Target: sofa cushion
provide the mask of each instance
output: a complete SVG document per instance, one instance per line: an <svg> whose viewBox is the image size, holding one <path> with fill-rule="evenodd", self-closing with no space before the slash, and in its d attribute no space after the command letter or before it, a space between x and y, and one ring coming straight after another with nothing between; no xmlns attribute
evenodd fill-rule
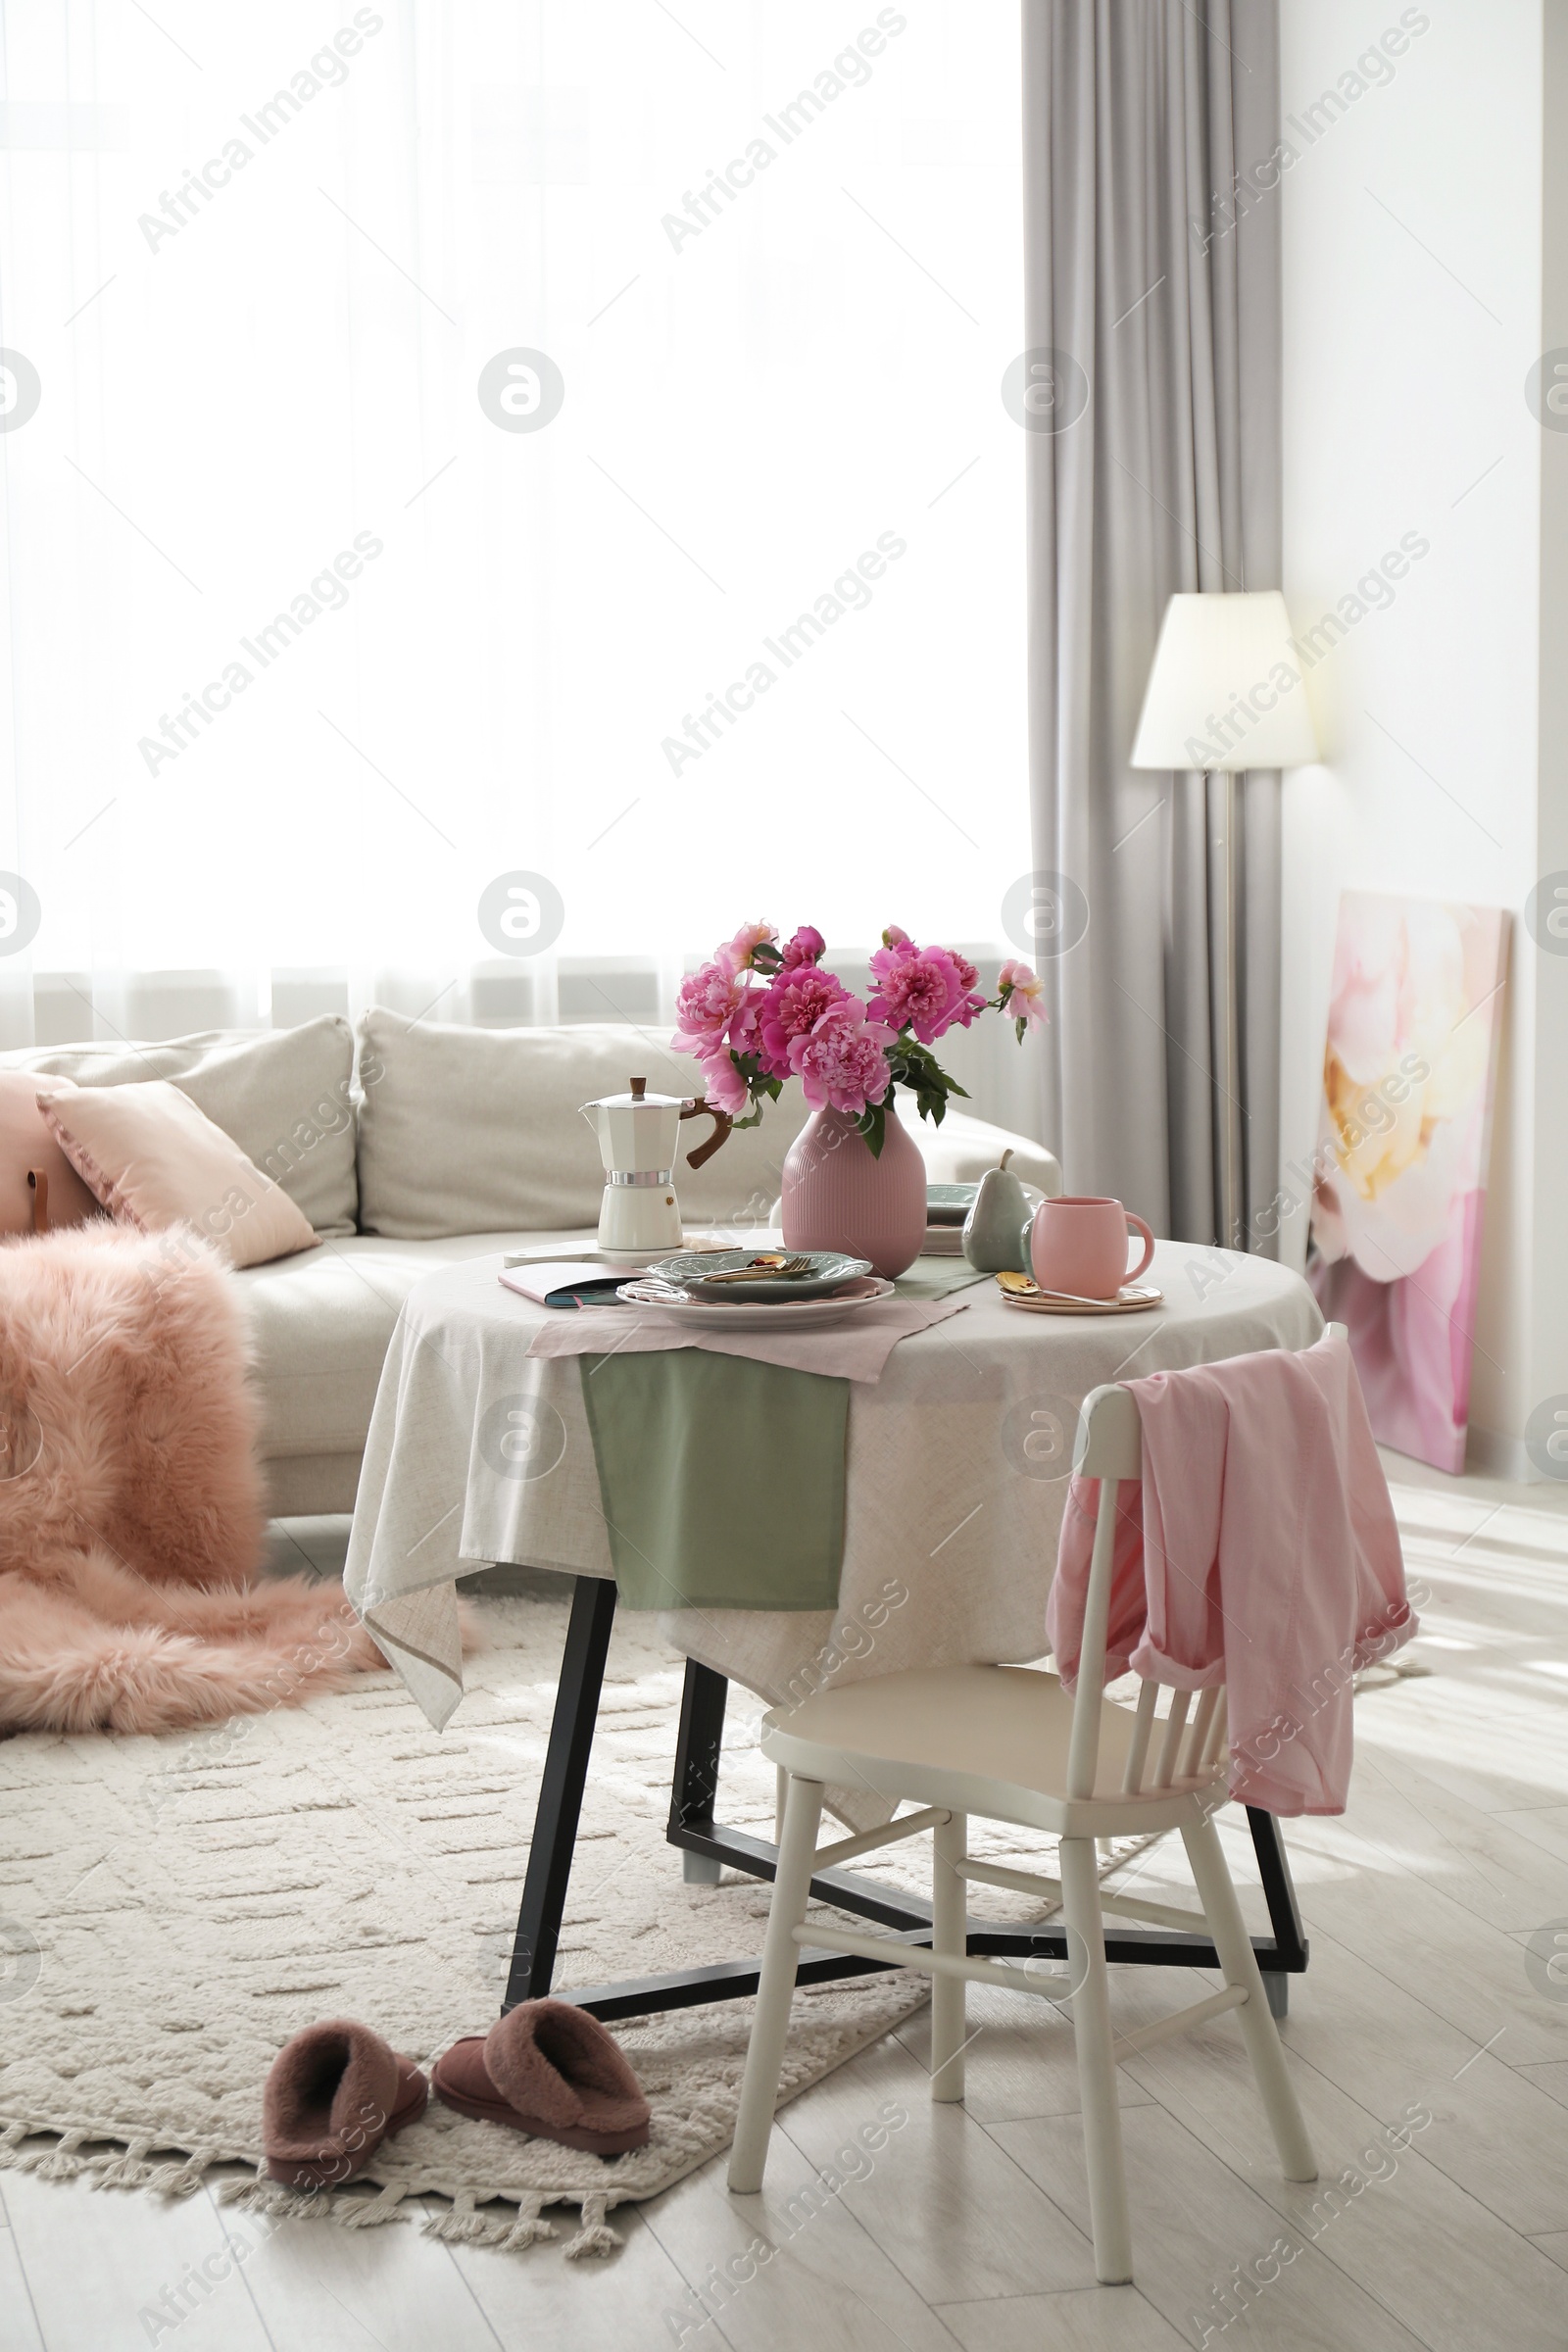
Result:
<svg viewBox="0 0 1568 2352"><path fill-rule="evenodd" d="M150 1235L188 1223L237 1268L262 1263L320 1246L305 1215L178 1087L168 1081L144 1080L119 1087L79 1088L66 1080L37 1090L38 1108L72 1166L115 1218Z"/></svg>
<svg viewBox="0 0 1568 2352"><path fill-rule="evenodd" d="M411 1240L487 1231L591 1227L598 1221L604 1178L596 1140L579 1106L643 1075L653 1093L700 1095L703 1083L695 1062L669 1052L658 1033L620 1024L495 1030L413 1020L373 1007L361 1024L360 1217L365 1232ZM674 1178L684 1217L695 1225L751 1216L764 1222L778 1194L783 1157L808 1115L800 1088L791 1086L757 1129L734 1134L701 1171L686 1166L685 1155L712 1132L705 1119L683 1125Z"/></svg>
<svg viewBox="0 0 1568 2352"><path fill-rule="evenodd" d="M352 1235L357 1210L352 1029L341 1016L323 1015L291 1029L276 1031L213 1031L155 1045L111 1040L0 1054L0 1068L65 1077L83 1087L170 1079L293 1200L318 1234Z"/></svg>

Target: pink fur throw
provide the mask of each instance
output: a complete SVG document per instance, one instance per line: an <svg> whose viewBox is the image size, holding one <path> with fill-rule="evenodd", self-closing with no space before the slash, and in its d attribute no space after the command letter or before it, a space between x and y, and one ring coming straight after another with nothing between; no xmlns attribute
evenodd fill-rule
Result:
<svg viewBox="0 0 1568 2352"><path fill-rule="evenodd" d="M297 1701L385 1663L335 1586L259 1576L266 1529L255 1402L246 1384L246 1336L236 1291L221 1265L192 1232L178 1229L152 1237L98 1223L0 1245L0 1729L155 1733Z"/></svg>

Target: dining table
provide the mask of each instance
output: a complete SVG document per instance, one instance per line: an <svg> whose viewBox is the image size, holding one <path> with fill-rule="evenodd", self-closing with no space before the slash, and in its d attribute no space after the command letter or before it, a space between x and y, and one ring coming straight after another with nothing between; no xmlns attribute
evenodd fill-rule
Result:
<svg viewBox="0 0 1568 2352"><path fill-rule="evenodd" d="M1143 1279L1158 1300L1137 1312L1035 1312L1006 1302L996 1282L953 1258L920 1258L857 1331L904 1309L896 1342L858 1355L824 1330L791 1343L786 1360L845 1382L839 1514L816 1540L842 1556L812 1561L799 1596L763 1583L751 1605L713 1605L748 1597L748 1564L766 1555L772 1522L790 1507L753 1468L727 1497L723 1542L733 1545L734 1579L706 1586L608 1510L595 1408L612 1386L632 1397L669 1348L726 1349L735 1371L757 1343L738 1330L709 1342L643 1308L545 1306L502 1283L502 1253L440 1268L411 1290L389 1347L368 1434L345 1570L346 1592L429 1722L444 1728L464 1695L459 1579L496 1563L558 1571L573 1580L568 1620L503 2010L550 1991L615 1606L656 1606L662 1632L686 1660L666 1834L690 1879L715 1882L723 1866L772 1879L776 1846L719 1818L719 1757L729 1682L738 1680L773 1708L798 1703L825 1685L919 1667L1038 1662L1047 1651L1046 1612L1082 1400L1102 1384L1315 1341L1324 1325L1309 1286L1286 1266L1254 1255L1162 1239ZM760 1960L735 1960L577 1989L564 1996L607 2019L755 1992ZM1278 1822L1248 1808L1271 1932L1253 1940L1275 2014L1308 1957ZM817 1872L812 1895L919 1943L930 1941L930 1906L841 1865ZM1107 1956L1116 1963L1214 1967L1206 1936L1117 1923L1107 1934ZM972 1920L968 1948L992 1955L1060 1959L1067 1948L1059 1920L1021 1927ZM675 1451L724 1468L724 1393L711 1382L691 1391L694 1426L677 1431ZM802 1952L802 1983L858 1975L882 1964L825 1947ZM887 1817L862 1795L837 1790L829 1798L855 1835ZM581 1233L538 1237L564 1261L591 1247Z"/></svg>

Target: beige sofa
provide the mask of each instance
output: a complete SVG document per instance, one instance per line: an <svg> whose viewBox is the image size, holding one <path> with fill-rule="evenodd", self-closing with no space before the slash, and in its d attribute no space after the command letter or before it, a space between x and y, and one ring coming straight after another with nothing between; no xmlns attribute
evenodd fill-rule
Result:
<svg viewBox="0 0 1568 2352"><path fill-rule="evenodd" d="M603 1181L596 1143L578 1105L643 1074L654 1092L700 1093L696 1067L668 1051L662 1036L626 1025L493 1030L418 1021L373 1008L355 1031L332 1015L278 1032L217 1032L157 1045L94 1044L3 1054L0 1066L68 1077L85 1086L170 1078L294 1199L320 1238L320 1248L235 1274L249 1309L272 1509L278 1517L351 1511L363 1448L387 1343L412 1285L440 1264L503 1251L540 1234L594 1227ZM701 1172L680 1166L675 1179L688 1225L765 1225L778 1193L782 1159L808 1112L793 1086L755 1130L735 1133ZM1011 1146L1016 1172L1048 1193L1060 1191L1058 1165L1039 1145L955 1111L938 1131L909 1116L933 1182L972 1180Z"/></svg>

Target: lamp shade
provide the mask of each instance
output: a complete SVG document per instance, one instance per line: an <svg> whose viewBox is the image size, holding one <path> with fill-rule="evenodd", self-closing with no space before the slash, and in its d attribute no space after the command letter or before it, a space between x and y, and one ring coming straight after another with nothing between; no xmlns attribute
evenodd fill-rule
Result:
<svg viewBox="0 0 1568 2352"><path fill-rule="evenodd" d="M1130 762L1136 768L1214 771L1281 768L1312 763L1320 757L1299 663L1291 643L1291 623L1281 592L1174 594L1166 607Z"/></svg>

